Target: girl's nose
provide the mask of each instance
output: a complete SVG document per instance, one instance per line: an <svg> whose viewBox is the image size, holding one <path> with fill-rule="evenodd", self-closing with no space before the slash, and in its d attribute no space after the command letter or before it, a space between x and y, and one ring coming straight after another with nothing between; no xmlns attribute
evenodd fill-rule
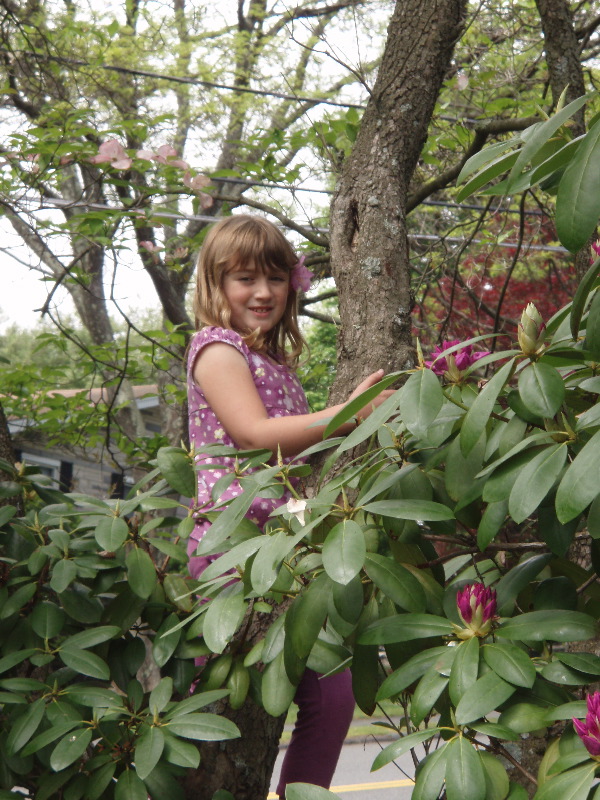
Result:
<svg viewBox="0 0 600 800"><path fill-rule="evenodd" d="M255 288L255 295L258 297L271 297L271 287L269 282L266 276L261 276L261 278L256 281Z"/></svg>

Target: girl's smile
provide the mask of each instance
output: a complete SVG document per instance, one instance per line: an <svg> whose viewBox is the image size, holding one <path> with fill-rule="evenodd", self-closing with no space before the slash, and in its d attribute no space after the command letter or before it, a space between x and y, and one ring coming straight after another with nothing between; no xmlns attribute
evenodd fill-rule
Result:
<svg viewBox="0 0 600 800"><path fill-rule="evenodd" d="M289 293L289 277L285 271L260 271L248 268L235 268L224 276L223 291L231 310L231 327L240 332L260 329L263 334L274 328L284 315Z"/></svg>

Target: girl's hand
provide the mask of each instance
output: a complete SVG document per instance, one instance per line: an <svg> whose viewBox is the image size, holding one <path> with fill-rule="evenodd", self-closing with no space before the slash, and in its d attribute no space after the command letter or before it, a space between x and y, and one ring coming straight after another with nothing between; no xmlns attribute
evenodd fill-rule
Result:
<svg viewBox="0 0 600 800"><path fill-rule="evenodd" d="M380 381L384 376L384 370L380 369L370 375L357 386L350 395L347 402L349 402ZM396 391L393 389L385 389L367 405L360 410L356 415L359 421L367 417L373 410L379 406Z"/></svg>

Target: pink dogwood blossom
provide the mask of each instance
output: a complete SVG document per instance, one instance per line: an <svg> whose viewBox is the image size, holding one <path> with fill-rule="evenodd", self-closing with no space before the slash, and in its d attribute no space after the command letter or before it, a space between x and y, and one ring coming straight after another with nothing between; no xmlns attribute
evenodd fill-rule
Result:
<svg viewBox="0 0 600 800"><path fill-rule="evenodd" d="M301 288L303 292L307 292L310 288L310 284L314 274L304 265L305 258L304 254L294 266L291 273L291 286L296 292Z"/></svg>
<svg viewBox="0 0 600 800"><path fill-rule="evenodd" d="M123 170L129 169L133 163L131 158L127 156L126 152L122 145L115 139L110 139L100 145L99 150L97 155L90 158L90 162L95 164L104 163L109 163L114 169Z"/></svg>
<svg viewBox="0 0 600 800"><path fill-rule="evenodd" d="M588 711L585 720L581 720L573 718L573 726L590 754L594 757L600 757L600 692L596 692L586 697Z"/></svg>

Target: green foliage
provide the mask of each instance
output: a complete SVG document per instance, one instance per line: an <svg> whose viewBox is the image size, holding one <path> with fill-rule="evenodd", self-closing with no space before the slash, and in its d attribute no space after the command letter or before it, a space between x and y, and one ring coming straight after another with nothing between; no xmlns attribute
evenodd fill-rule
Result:
<svg viewBox="0 0 600 800"><path fill-rule="evenodd" d="M590 93L574 101L543 122L537 123L511 139L486 148L467 161L458 178L458 183L467 182L457 195L457 200L462 201L509 170L507 178L489 187L481 193L491 195L512 194L539 186L556 194L556 230L561 243L572 252L580 250L594 233L600 217L600 200L597 189L600 178L600 132L599 117L594 118L589 132L573 140L568 129L568 120L587 102L597 97L597 93Z"/></svg>
<svg viewBox="0 0 600 800"><path fill-rule="evenodd" d="M493 373L480 384L470 367L453 374L453 384L423 366L410 372L404 386L344 440L330 440L332 453L305 508L303 522L291 507L282 506L263 532L248 527L242 515L250 497L274 492L293 475L294 466L268 467L240 478L246 491L216 517L198 551L223 553L204 574L199 592L210 600L197 606L193 619L204 618L204 642L224 667L208 686L229 686L231 668L243 654L247 668L263 659L262 701L268 712L279 715L290 701L305 665L319 665L320 671L335 671L351 663L356 701L369 714L380 699L396 698L406 714L398 728L399 738L384 749L373 764L375 770L421 743L428 754L417 772L414 796L434 799L445 785L447 797L493 800L519 796L500 759L508 743L573 715L584 716L576 692L597 679L600 661L591 653L564 653L561 645L597 636L600 598L592 572L569 563L562 555L597 506L600 421L596 362L582 344L599 289L589 279L586 297L550 322L540 348L531 357L517 348L486 358ZM577 759L559 762L557 772L541 783L536 798L558 798L565 787L592 788L597 767L579 743ZM496 590L498 612L485 627L466 627L456 609L456 592L467 584L482 583ZM274 620L261 645L240 649L240 620L259 602L277 603L284 595L291 600L284 614ZM330 421L333 430L373 394L371 389ZM367 448L346 464L332 468L350 446ZM237 563L240 581L233 584L218 576ZM379 665L379 648L391 651L386 666ZM483 751L490 736L494 742L494 755ZM308 788L294 787L299 797L310 797ZM557 545L556 529L561 528L564 543ZM574 734L563 724L565 743ZM438 733L446 743L432 748Z"/></svg>
<svg viewBox="0 0 600 800"><path fill-rule="evenodd" d="M2 758L1 787L6 792L16 785L24 787L32 797L52 797L59 787L68 795L101 798L163 798L166 784L172 797L182 797L177 778L200 761L194 741L231 739L240 735L233 722L203 709L230 693L227 689L188 694L194 676L195 636L189 642L176 627L189 614L183 598L194 589L193 582L180 579L172 571L185 557L185 541L178 538L169 546L181 552L178 560L162 555L160 541L170 541L176 517L156 516L152 509L179 505L164 479L138 485L126 500L112 501L47 489L43 477L26 467L17 472L3 462L1 466L13 482L1 484L12 497L23 496L27 503L26 516L18 517L15 507L6 506L0 522L1 574L0 603L0 693L4 711L0 728ZM151 643L162 676L150 686L140 684L138 672L146 657L145 641ZM176 465L180 453L166 452L161 459L169 475L177 476ZM175 597L169 589L169 579L179 581Z"/></svg>

